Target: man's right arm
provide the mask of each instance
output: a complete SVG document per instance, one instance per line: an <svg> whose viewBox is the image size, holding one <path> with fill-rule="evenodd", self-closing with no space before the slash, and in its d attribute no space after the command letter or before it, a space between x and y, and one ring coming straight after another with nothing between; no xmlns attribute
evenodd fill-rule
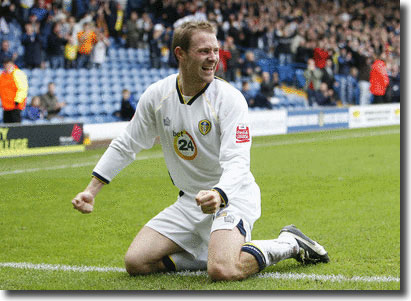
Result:
<svg viewBox="0 0 411 301"><path fill-rule="evenodd" d="M83 213L90 213L93 209L94 199L97 194L105 184L109 184L115 176L135 159L135 155L143 149L148 149L153 146L157 135L154 116L150 103L150 93L146 91L139 100L135 115L121 134L111 142L109 146L93 170L93 177L86 189L78 194L72 201L73 207Z"/></svg>

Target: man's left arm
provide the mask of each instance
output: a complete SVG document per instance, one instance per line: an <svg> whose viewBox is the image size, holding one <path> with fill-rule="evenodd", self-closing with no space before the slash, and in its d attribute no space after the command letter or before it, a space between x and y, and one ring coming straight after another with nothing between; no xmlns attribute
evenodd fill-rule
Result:
<svg viewBox="0 0 411 301"><path fill-rule="evenodd" d="M215 209L213 213L222 207L226 207L229 203L231 198L237 194L241 186L252 181L252 177L250 173L250 157L251 135L248 123L248 109L247 102L239 90L238 94L232 95L231 100L227 99L227 103L224 104L219 114L219 118L221 133L221 141L219 161L223 172L218 183L205 193L201 190L196 198L197 204L202 206L203 213L210 213L211 209ZM202 203L201 200L207 200Z"/></svg>

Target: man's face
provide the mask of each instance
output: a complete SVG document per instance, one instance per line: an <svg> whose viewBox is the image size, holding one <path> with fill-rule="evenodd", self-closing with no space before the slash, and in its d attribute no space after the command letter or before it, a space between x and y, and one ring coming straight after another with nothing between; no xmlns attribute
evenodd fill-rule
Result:
<svg viewBox="0 0 411 301"><path fill-rule="evenodd" d="M9 49L9 45L8 41L4 40L1 45L2 50L4 51L8 51Z"/></svg>
<svg viewBox="0 0 411 301"><path fill-rule="evenodd" d="M12 62L8 62L4 64L4 69L7 73L11 73L14 69L14 64Z"/></svg>
<svg viewBox="0 0 411 301"><path fill-rule="evenodd" d="M191 38L191 42L190 47L187 52L182 51L181 69L190 80L197 83L210 83L214 78L215 71L219 60L219 45L216 36L212 33L201 31L196 31Z"/></svg>
<svg viewBox="0 0 411 301"><path fill-rule="evenodd" d="M55 89L55 85L53 84L49 84L49 90L50 94L54 94Z"/></svg>

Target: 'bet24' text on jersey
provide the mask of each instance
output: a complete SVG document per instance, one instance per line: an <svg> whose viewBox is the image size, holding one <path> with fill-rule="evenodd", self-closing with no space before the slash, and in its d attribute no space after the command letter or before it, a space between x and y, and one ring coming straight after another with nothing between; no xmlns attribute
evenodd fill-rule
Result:
<svg viewBox="0 0 411 301"><path fill-rule="evenodd" d="M134 116L122 134L113 141L94 169L92 174L108 184L115 177L117 173L134 160L136 153L143 149L151 148L155 142L155 138L159 135L168 170L174 184L182 191L195 195L201 190L216 189L227 201L239 191L242 186L254 183L254 178L250 171L250 157L251 135L248 123L248 107L246 101L241 92L223 80L216 78L202 89L196 96L183 96L179 87L178 74L174 74L149 86L140 99Z"/></svg>

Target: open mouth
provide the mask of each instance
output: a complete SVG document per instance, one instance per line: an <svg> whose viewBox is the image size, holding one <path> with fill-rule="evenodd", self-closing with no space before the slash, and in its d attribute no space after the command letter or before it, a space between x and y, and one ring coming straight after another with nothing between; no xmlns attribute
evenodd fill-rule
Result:
<svg viewBox="0 0 411 301"><path fill-rule="evenodd" d="M203 70L207 72L213 72L214 71L214 67L202 67L202 71Z"/></svg>

